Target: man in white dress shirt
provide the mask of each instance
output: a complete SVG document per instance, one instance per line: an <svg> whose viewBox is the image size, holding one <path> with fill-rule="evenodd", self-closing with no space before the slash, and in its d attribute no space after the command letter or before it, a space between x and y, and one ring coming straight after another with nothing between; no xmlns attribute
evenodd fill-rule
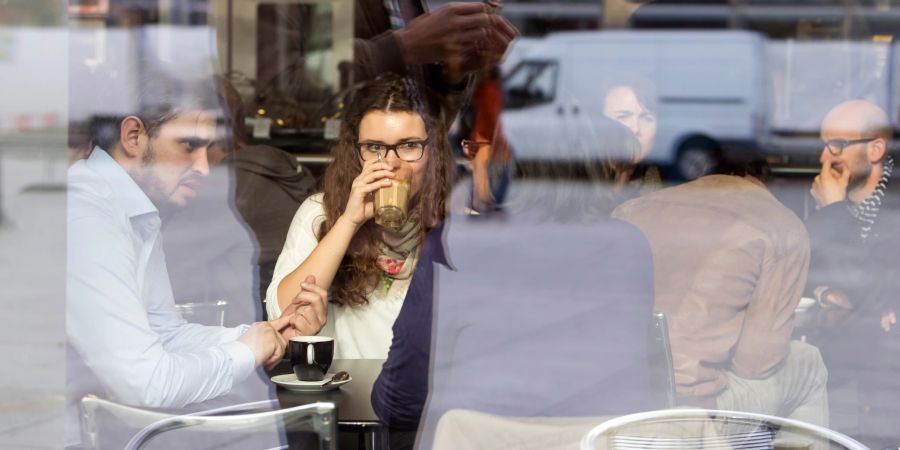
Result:
<svg viewBox="0 0 900 450"><path fill-rule="evenodd" d="M95 136L95 147L88 158L73 165L69 171L67 247L67 305L68 369L66 446L80 443L77 404L83 394L91 393L123 403L144 407L178 408L225 394L261 365L272 366L283 357L286 339L299 334L316 334L325 321L327 294L308 278L290 311L278 320L231 328L203 326L186 322L176 310L159 230L166 215L185 205L196 193L197 184L209 173L207 150L217 137L217 118L222 116L209 82L196 86L170 85L156 91L153 98L143 98L140 111L122 118L114 136Z"/></svg>

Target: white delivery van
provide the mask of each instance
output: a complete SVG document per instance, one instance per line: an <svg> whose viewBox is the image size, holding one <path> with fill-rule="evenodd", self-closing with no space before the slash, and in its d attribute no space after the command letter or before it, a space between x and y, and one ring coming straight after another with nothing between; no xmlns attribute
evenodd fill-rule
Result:
<svg viewBox="0 0 900 450"><path fill-rule="evenodd" d="M757 147L765 138L770 98L763 36L745 31L654 31L569 32L552 34L537 43L532 43L518 64L504 80L505 103L501 123L518 159L530 161L555 161L584 157L599 137L592 126L599 119L609 80L640 76L655 86L657 93L657 136L647 162L664 165L683 178L695 178L711 171L721 159L740 160L757 157Z"/></svg>

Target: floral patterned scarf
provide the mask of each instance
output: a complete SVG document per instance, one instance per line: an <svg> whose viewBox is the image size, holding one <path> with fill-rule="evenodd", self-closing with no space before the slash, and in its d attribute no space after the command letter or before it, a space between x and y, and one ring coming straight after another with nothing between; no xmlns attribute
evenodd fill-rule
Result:
<svg viewBox="0 0 900 450"><path fill-rule="evenodd" d="M422 241L421 224L417 218L412 217L397 231L386 229L382 229L382 241L379 245L381 254L376 257L376 264L383 270L386 277L392 280L410 278L414 270L419 254L418 250Z"/></svg>

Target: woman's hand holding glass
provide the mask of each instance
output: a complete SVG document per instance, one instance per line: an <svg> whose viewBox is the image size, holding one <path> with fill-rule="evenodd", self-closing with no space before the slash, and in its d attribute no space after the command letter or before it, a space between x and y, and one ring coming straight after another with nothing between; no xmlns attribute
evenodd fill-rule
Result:
<svg viewBox="0 0 900 450"><path fill-rule="evenodd" d="M395 168L384 160L372 160L364 163L362 172L353 182L347 205L342 215L357 227L374 217L374 204L373 193L379 189L390 186L395 175L394 170Z"/></svg>

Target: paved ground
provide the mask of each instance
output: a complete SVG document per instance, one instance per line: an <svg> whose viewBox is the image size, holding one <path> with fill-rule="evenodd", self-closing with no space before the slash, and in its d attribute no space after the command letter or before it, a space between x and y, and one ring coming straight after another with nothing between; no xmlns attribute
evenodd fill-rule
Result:
<svg viewBox="0 0 900 450"><path fill-rule="evenodd" d="M0 319L0 426L0 449L48 449L62 447L65 370L64 321L65 216L65 195L63 190L27 189L31 187L46 188L63 180L65 162L62 150L56 155L39 154L46 143L46 139L38 148L28 145L0 143L0 187L2 191L0 204L5 218L0 227ZM57 135L55 148L63 149L61 137Z"/></svg>

